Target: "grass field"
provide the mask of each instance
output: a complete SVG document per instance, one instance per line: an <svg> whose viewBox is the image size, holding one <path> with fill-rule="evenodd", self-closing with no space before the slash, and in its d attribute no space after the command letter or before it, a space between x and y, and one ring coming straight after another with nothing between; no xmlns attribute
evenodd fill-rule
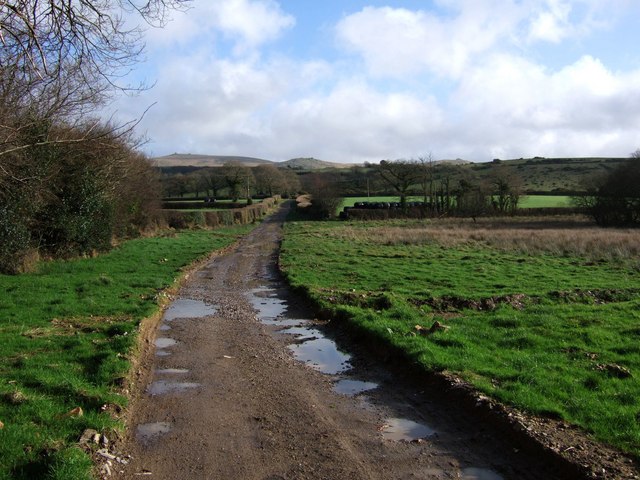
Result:
<svg viewBox="0 0 640 480"><path fill-rule="evenodd" d="M117 392L130 366L128 359L135 344L137 328L141 319L156 312L164 290L174 284L185 266L214 250L228 245L252 227L238 227L211 231L186 231L168 236L128 241L108 254L92 258L42 263L36 273L13 276L0 275L0 458L0 479L90 479L91 458L75 445L84 430L90 428L106 434L121 427L113 414L126 406L126 398ZM82 416L75 409L82 408Z"/></svg>
<svg viewBox="0 0 640 480"><path fill-rule="evenodd" d="M568 207L572 206L571 201L571 197L567 196L551 195L529 195L521 197L520 208L545 208ZM351 207L357 202L399 202L399 197L387 196L378 196L374 197L350 197L344 198L340 210L346 206ZM424 196L409 196L406 201L424 201Z"/></svg>
<svg viewBox="0 0 640 480"><path fill-rule="evenodd" d="M639 456L640 452L640 260L640 231L599 230L576 220L563 224L534 217L515 221L481 219L475 224L470 221L446 220L441 222L405 221L384 222L292 222L287 224L280 263L290 283L303 289L323 307L348 320L354 327L405 352L407 359L427 370L454 372L494 398L536 414L558 416L585 429L600 440ZM450 328L425 335L415 325L428 329L437 321Z"/></svg>

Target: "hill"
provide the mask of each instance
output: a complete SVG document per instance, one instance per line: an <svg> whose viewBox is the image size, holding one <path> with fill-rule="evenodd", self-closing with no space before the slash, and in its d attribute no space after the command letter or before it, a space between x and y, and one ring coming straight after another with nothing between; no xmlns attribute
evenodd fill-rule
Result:
<svg viewBox="0 0 640 480"><path fill-rule="evenodd" d="M155 165L160 168L175 167L214 167L221 166L228 162L239 162L248 167L252 167L264 164L272 164L273 162L264 159L251 157L237 156L200 155L198 154L183 154L175 153L170 155L159 157L152 159Z"/></svg>
<svg viewBox="0 0 640 480"><path fill-rule="evenodd" d="M249 167L254 167L259 165L270 164L274 165L280 168L286 168L298 171L310 171L335 168L339 169L352 167L352 164L344 164L320 160L313 158L296 158L280 162L275 162L260 158L240 156L230 156L174 153L174 154L158 157L152 159L153 163L159 168L165 169L176 168L186 168L191 167L191 170L200 168L221 166L228 162L238 162Z"/></svg>
<svg viewBox="0 0 640 480"><path fill-rule="evenodd" d="M528 159L494 160L493 162L468 164L464 168L469 169L479 177L489 177L496 168L505 168L512 172L522 179L524 189L530 193L539 192L549 192L564 193L584 190L584 185L592 178L606 173L621 163L629 160L629 158L612 158L594 157L572 158L553 158L536 157Z"/></svg>
<svg viewBox="0 0 640 480"><path fill-rule="evenodd" d="M296 158L285 161L276 163L277 167L293 169L293 170L308 171L326 169L335 168L339 169L350 168L356 165L352 164L345 164L325 161L312 158Z"/></svg>

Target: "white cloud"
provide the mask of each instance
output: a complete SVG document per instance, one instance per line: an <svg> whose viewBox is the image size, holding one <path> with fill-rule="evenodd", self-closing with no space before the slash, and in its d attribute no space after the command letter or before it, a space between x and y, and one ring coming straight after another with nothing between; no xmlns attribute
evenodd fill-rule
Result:
<svg viewBox="0 0 640 480"><path fill-rule="evenodd" d="M425 11L411 11L406 9L386 7L379 8L367 7L359 12L343 18L336 27L338 39L350 50L362 56L371 72L376 75L401 76L418 73L426 69L439 74L458 77L467 65L472 56L490 49L500 38L509 33L512 16L517 14L509 2L501 2L501 9L493 10L493 2L469 3L470 7L463 10L456 16L447 20Z"/></svg>
<svg viewBox="0 0 640 480"><path fill-rule="evenodd" d="M186 45L197 40L201 44L197 48L212 48L216 38L221 35L235 42L236 53L245 53L277 38L286 30L295 25L295 18L284 12L274 0L196 0L185 13L174 12L171 20L163 29L150 29L147 33L147 42L152 50L161 50L171 45Z"/></svg>
<svg viewBox="0 0 640 480"><path fill-rule="evenodd" d="M503 156L564 155L575 156L597 154L610 155L623 148L623 142L627 142L632 150L640 123L640 71L625 73L612 73L597 59L587 56L557 71L552 71L524 59L505 55L496 55L487 64L471 71L462 82L455 98L455 104L465 122L470 126L469 141L477 145L484 145L487 151L503 151Z"/></svg>
<svg viewBox="0 0 640 480"><path fill-rule="evenodd" d="M240 45L244 47L255 47L277 38L283 30L292 27L295 23L295 18L283 12L275 1L271 0L224 0L213 2L212 10L217 24L222 31L226 34L240 39Z"/></svg>
<svg viewBox="0 0 640 480"><path fill-rule="evenodd" d="M383 158L415 157L431 151L438 158L467 158L473 160L541 155L624 155L640 146L640 70L614 71L604 60L584 52L565 64L557 60L552 64L534 47L554 41L559 49L573 36L583 36L602 25L604 0L435 0L440 10L416 11L399 8L367 8L343 17L334 28L340 45L362 58L362 64L340 50L332 61L323 59L321 49L313 59L292 59L284 53L269 56L264 46L293 26L295 20L271 0L198 0L186 15L176 14L174 22L150 43L157 55L157 87L137 99L122 101L118 110L124 118L133 118L154 100L158 102L142 123L154 141L149 148L156 156L172 152L249 155L278 160L304 155L338 161L377 161ZM232 51L224 51L218 42L223 38L230 40Z"/></svg>
<svg viewBox="0 0 640 480"><path fill-rule="evenodd" d="M345 80L326 95L310 96L281 104L273 118L273 136L280 139L280 156L287 157L287 152L296 151L302 154L310 149L322 158L344 161L377 161L383 158L394 158L402 156L413 156L423 153L429 141L442 127L443 114L434 98L420 98L404 92L382 93L361 81Z"/></svg>

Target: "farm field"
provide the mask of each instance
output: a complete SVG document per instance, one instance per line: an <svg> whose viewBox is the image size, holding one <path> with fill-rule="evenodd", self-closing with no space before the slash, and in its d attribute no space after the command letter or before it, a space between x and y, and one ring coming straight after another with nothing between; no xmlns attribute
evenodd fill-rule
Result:
<svg viewBox="0 0 640 480"><path fill-rule="evenodd" d="M552 416L580 426L599 440L633 454L640 455L640 345L640 309L640 232L629 230L600 230L582 220L531 218L513 220L479 219L476 225L469 220L366 222L290 222L286 226L280 262L289 283L307 293L319 306L347 322L358 331L403 352L408 362L414 362L427 371L446 371L458 375L489 396L533 414ZM437 321L445 328L429 330Z"/></svg>
<svg viewBox="0 0 640 480"><path fill-rule="evenodd" d="M520 208L549 208L568 207L572 206L571 197L560 195L526 195L521 198ZM348 197L344 198L340 210L345 207L352 207L357 202L399 202L399 197L391 196L374 196L370 197ZM409 196L406 201L423 201L424 196Z"/></svg>
<svg viewBox="0 0 640 480"><path fill-rule="evenodd" d="M166 296L165 290L175 284L183 268L214 250L227 246L253 227L245 226L208 231L187 231L160 237L130 240L107 254L92 258L63 261L43 262L36 273L14 276L0 275L0 423L0 478L26 479L37 478L75 479L91 478L91 458L76 446L84 430L90 428L101 432L121 429L116 415L126 404L126 398L119 391L130 368L129 357L136 342L137 327L142 319L155 313Z"/></svg>

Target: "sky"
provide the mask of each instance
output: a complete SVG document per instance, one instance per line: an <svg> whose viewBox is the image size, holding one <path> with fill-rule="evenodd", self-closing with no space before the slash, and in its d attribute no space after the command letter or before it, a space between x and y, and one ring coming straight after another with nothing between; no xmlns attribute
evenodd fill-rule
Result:
<svg viewBox="0 0 640 480"><path fill-rule="evenodd" d="M149 138L143 150L152 157L178 153L251 156L279 161L302 156L343 163L358 163L403 158L464 159L478 162L501 158L608 156L626 157L640 147L640 2L636 0L363 0L194 0L185 12L173 12L171 21L162 29L147 29L145 59L125 78L132 83L144 81L152 87L136 96L119 96L107 112L124 121L139 118L150 105L137 130Z"/></svg>

